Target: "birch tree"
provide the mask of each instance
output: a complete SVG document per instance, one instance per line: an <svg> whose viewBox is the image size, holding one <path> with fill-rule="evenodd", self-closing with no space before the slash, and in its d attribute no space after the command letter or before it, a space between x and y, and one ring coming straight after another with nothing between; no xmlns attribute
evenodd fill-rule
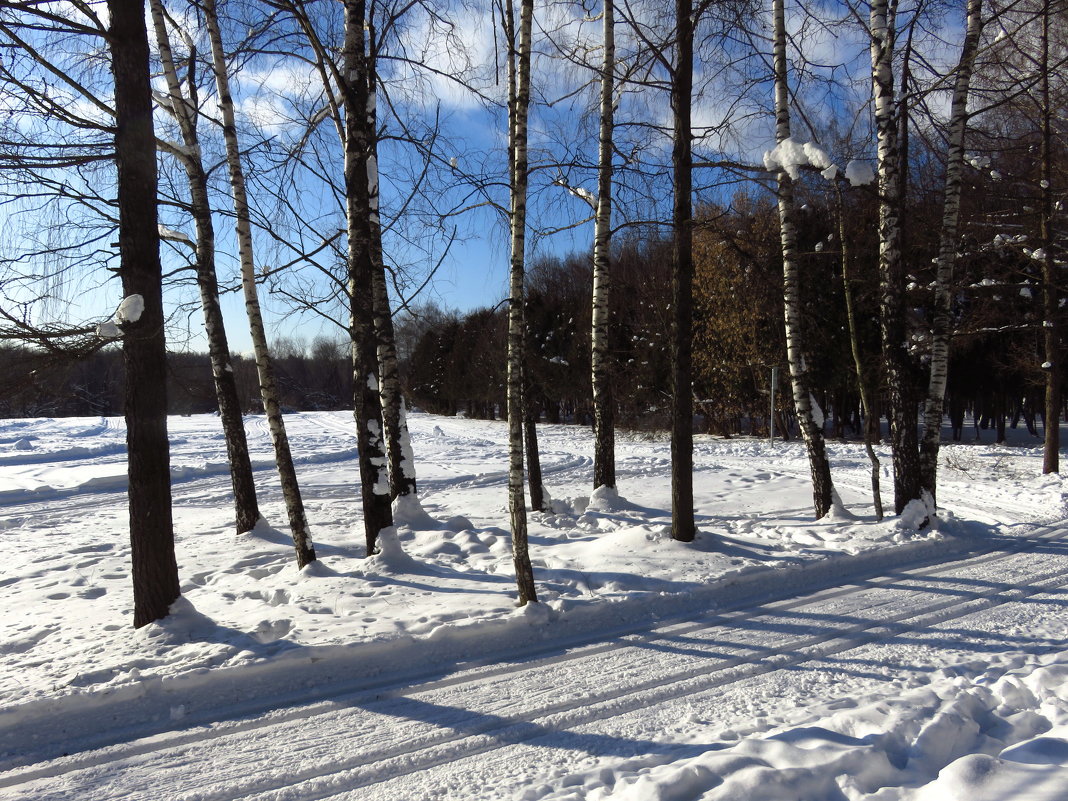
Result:
<svg viewBox="0 0 1068 801"><path fill-rule="evenodd" d="M860 348L860 339L853 290L852 255L845 223L845 207L842 190L839 185L836 189L836 198L842 279L851 351L853 359L858 391L865 420L864 443L871 466L871 484L876 520L881 521L884 515L881 493L880 462L873 446L879 441L880 421L873 402L873 392Z"/></svg>
<svg viewBox="0 0 1068 801"><path fill-rule="evenodd" d="M785 325L787 353L794 404L801 433L807 448L813 485L814 510L817 519L824 517L832 507L833 487L822 428L815 418L808 369L803 346L802 311L797 244L797 230L793 180L781 158L777 176L777 191L783 266ZM789 93L786 49L785 0L773 0L773 62L777 144L782 148L791 144Z"/></svg>
<svg viewBox="0 0 1068 801"><path fill-rule="evenodd" d="M380 43L376 40L375 27L369 22L370 51L368 61L368 116L372 136L368 172L369 196L372 208L371 225L374 306L374 318L377 341L377 353L380 369L382 414L388 460L390 496L395 504L399 501L401 505L416 504L416 508L408 512L418 512L422 509L417 505L415 463L408 432L397 355L391 305L389 299L380 215L378 153L379 136L377 118L377 54Z"/></svg>
<svg viewBox="0 0 1068 801"><path fill-rule="evenodd" d="M958 225L960 214L962 175L965 159L964 142L968 119L967 107L971 77L982 30L982 0L968 0L966 33L956 72L950 112L947 159L942 221L939 238L932 323L930 372L924 412L924 430L920 445L920 490L930 496L932 508L936 499L938 455L948 372L951 319L951 291L958 246Z"/></svg>
<svg viewBox="0 0 1068 801"><path fill-rule="evenodd" d="M263 321L256 283L255 260L250 210L226 58L215 0L201 0L211 47L213 73L215 78L234 210L244 301L253 347L261 397L275 453L275 460L296 553L298 567L303 567L316 558L281 409L274 367Z"/></svg>
<svg viewBox="0 0 1068 801"><path fill-rule="evenodd" d="M215 237L207 172L203 162L198 129L199 110L196 84L193 78L197 53L192 39L185 33L189 70L184 92L178 74L167 26L166 14L162 0L150 0L150 9L167 91L160 95L161 103L178 125L183 144L179 158L187 179L190 195L190 208L195 228L195 267L218 406L226 444L235 504L237 531L242 534L253 529L260 517L250 458L220 302L215 260Z"/></svg>
<svg viewBox="0 0 1068 801"><path fill-rule="evenodd" d="M527 121L530 97L530 72L533 8L533 0L521 0L518 32L516 28L512 0L505 0L504 14L505 36L508 48L508 128L510 172L510 218L511 252L508 330L507 410L509 436L509 505L511 522L513 558L520 606L537 601L532 567L529 557L526 506L524 492L524 383L523 371L525 352L525 238L528 171L527 140Z"/></svg>
<svg viewBox="0 0 1068 801"><path fill-rule="evenodd" d="M373 161L373 115L368 78L369 74L365 30L367 20L365 0L344 0L345 33L341 85L344 110L344 165L346 216L348 238L347 291L350 308L350 335L352 343L354 414L356 421L367 555L376 551L379 532L393 524L379 387L378 342L374 322L374 252L372 226L379 223L377 207L371 193L369 176L376 167Z"/></svg>
<svg viewBox="0 0 1068 801"><path fill-rule="evenodd" d="M870 7L869 23L874 113L876 128L878 163L879 223L880 329L886 378L890 439L893 461L895 510L899 515L911 500L921 498L916 411L909 390L909 359L907 348L904 303L905 273L902 250L901 208L903 199L900 152L899 108L895 97L894 60L896 36L896 0L873 0Z"/></svg>

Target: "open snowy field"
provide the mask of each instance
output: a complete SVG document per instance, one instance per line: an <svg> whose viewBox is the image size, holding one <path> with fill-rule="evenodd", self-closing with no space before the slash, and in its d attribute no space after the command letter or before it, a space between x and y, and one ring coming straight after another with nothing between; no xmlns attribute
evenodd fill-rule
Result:
<svg viewBox="0 0 1068 801"><path fill-rule="evenodd" d="M918 531L908 517L873 520L867 457L859 444L830 443L833 474L845 508L816 523L802 444L698 437L694 462L698 541L687 546L669 540L670 454L665 438L621 435L617 451L620 496L590 496L593 440L587 428L542 426L541 458L555 513L531 515L531 552L541 604L515 609L507 509L505 424L414 414L410 418L424 516L406 515L380 555L365 558L350 413L291 414L287 419L319 562L297 571L263 417L245 419L266 522L249 534L235 536L222 430L215 416L174 417L170 422L176 539L183 594L167 621L132 630L123 422L113 419L0 420L0 798L79 798L626 799L816 801L823 799L1068 799L1068 622L1062 585L1068 585L1068 511L1060 476L1040 476L1041 444L1018 430L1011 445L944 445L940 489L943 518L934 530ZM889 454L882 451L884 499L890 505ZM365 756L355 731L374 732Z"/></svg>

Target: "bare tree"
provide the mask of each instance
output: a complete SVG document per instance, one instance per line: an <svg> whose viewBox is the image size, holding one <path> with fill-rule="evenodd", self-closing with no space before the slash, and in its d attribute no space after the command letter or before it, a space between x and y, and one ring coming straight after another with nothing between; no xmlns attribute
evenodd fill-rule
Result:
<svg viewBox="0 0 1068 801"><path fill-rule="evenodd" d="M373 211L371 222L375 327L378 341L378 358L380 366L382 414L388 459L390 495L394 502L417 503L415 464L407 427L394 332L392 309L389 299L380 215L378 152L379 137L377 119L378 96L377 53L380 44L376 38L376 29L372 24L369 28L370 38L370 52L368 62L368 105L372 137L371 154L368 164L369 193Z"/></svg>
<svg viewBox="0 0 1068 801"><path fill-rule="evenodd" d="M671 106L673 118L672 174L673 178L673 244L671 361L672 365L672 418L671 441L672 475L672 538L684 542L692 541L696 534L693 500L693 398L692 391L693 263L692 174L693 163L692 140L692 111L694 16L692 0L675 0L675 59L671 71Z"/></svg>
<svg viewBox="0 0 1068 801"><path fill-rule="evenodd" d="M815 515L817 519L824 517L832 508L833 487L822 428L815 419L808 368L810 360L805 357L803 323L797 243L797 230L793 180L785 166L780 165L777 175L777 190L783 265L785 325L788 363L790 372L794 403L800 429L807 448L812 479ZM773 0L773 62L775 93L776 139L779 146L789 145L791 139L789 93L786 50L785 0Z"/></svg>
<svg viewBox="0 0 1068 801"><path fill-rule="evenodd" d="M216 82L235 217L244 298L254 352L261 397L275 452L275 458L299 568L316 559L280 405L275 372L261 312L256 283L255 261L250 210L226 58L215 0L201 0L212 51L212 67Z"/></svg>
<svg viewBox="0 0 1068 801"><path fill-rule="evenodd" d="M598 188L595 211L591 343L591 375L595 441L593 482L595 489L603 486L614 490L616 484L614 432L615 403L612 390L613 377L609 352L611 295L610 252L612 216L613 138L615 95L615 22L613 0L603 0L603 55L600 80L600 111L598 169Z"/></svg>
<svg viewBox="0 0 1068 801"><path fill-rule="evenodd" d="M899 515L909 502L921 498L916 409L912 401L904 302L905 270L902 243L901 213L904 196L902 182L900 108L895 95L894 61L896 38L896 4L891 8L892 0L873 0L870 7L870 28L873 96L878 150L880 315L880 326L886 377L889 427L893 461L895 510Z"/></svg>
<svg viewBox="0 0 1068 801"><path fill-rule="evenodd" d="M936 268L935 296L932 323L930 372L924 414L924 430L920 445L920 490L928 494L933 507L937 494L937 470L944 402L948 375L952 283L957 252L963 170L965 159L965 136L968 118L967 109L971 76L980 41L982 0L968 0L965 39L957 68L950 113L943 211Z"/></svg>
<svg viewBox="0 0 1068 801"><path fill-rule="evenodd" d="M1043 341L1045 380L1045 411L1043 473L1059 473L1061 402L1061 347L1060 338L1061 296L1057 262L1054 254L1053 119L1057 111L1052 103L1050 87L1051 69L1050 65L1052 0L1043 0L1041 8L1041 27L1039 63L1039 111L1041 122L1041 198L1040 235L1043 250L1042 267Z"/></svg>
<svg viewBox="0 0 1068 801"><path fill-rule="evenodd" d="M526 506L524 494L524 381L525 339L524 303L525 295L525 247L528 168L527 143L527 121L530 98L530 70L533 0L521 0L518 32L516 30L512 0L504 0L505 37L508 49L508 118L511 202L510 206L511 256L508 332L507 409L509 436L509 501L512 535L513 557L518 590L518 601L521 606L537 600L532 567L529 559Z"/></svg>
<svg viewBox="0 0 1068 801"><path fill-rule="evenodd" d="M144 307L139 316L129 315L124 325L123 349L126 368L126 415L129 477L129 504L134 600L134 627L140 627L165 616L180 593L174 543L171 502L166 397L166 355L157 210L156 150L152 116L153 108L149 72L149 52L144 1L108 0L110 16L109 41L115 85L115 148L118 173L119 241L123 290L126 298L141 297Z"/></svg>
<svg viewBox="0 0 1068 801"><path fill-rule="evenodd" d="M352 343L354 410L356 421L367 555L375 553L379 532L393 524L379 384L378 341L374 324L374 269L372 224L377 223L378 211L371 194L369 180L373 149L373 110L370 105L368 58L365 28L367 19L365 0L345 0L345 33L341 87L345 117L344 135L346 220L348 237L347 268L347 291L350 308L350 334Z"/></svg>
<svg viewBox="0 0 1068 801"><path fill-rule="evenodd" d="M196 273L218 406L226 443L235 505L237 531L242 534L254 528L260 517L250 458L220 302L215 262L215 238L207 171L204 166L198 128L199 111L195 75L196 49L191 38L187 36L189 75L183 92L170 42L163 0L150 0L150 8L167 90L161 98L163 106L177 123L184 144L179 159L186 174L190 195L190 207L196 231L194 248Z"/></svg>
<svg viewBox="0 0 1068 801"><path fill-rule="evenodd" d="M842 279L851 351L857 380L857 387L865 420L864 443L871 466L871 485L876 519L882 521L884 514L881 494L880 461L873 447L879 440L880 419L874 407L872 384L874 379L870 380L861 351L853 288L852 255L845 224L845 207L841 186L836 188L836 198Z"/></svg>

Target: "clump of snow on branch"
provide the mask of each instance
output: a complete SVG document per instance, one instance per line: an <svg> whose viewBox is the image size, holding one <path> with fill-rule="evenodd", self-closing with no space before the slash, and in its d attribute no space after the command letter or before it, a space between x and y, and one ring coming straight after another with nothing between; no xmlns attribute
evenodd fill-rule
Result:
<svg viewBox="0 0 1068 801"><path fill-rule="evenodd" d="M145 306L143 297L139 294L133 294L123 299L116 311L114 315L115 322L121 323L133 323L138 321L143 313Z"/></svg>
<svg viewBox="0 0 1068 801"><path fill-rule="evenodd" d="M852 160L847 164L844 176L853 187L871 184L875 181L875 174L870 165L865 162L856 160Z"/></svg>
<svg viewBox="0 0 1068 801"><path fill-rule="evenodd" d="M570 185L565 178L560 177L554 183L564 188L572 194L584 201L592 207L596 208L596 199L595 195L583 187Z"/></svg>
<svg viewBox="0 0 1068 801"><path fill-rule="evenodd" d="M163 240L182 243L187 245L195 250L195 244L191 237L184 233L169 228L161 224L157 226L159 235Z"/></svg>
<svg viewBox="0 0 1068 801"><path fill-rule="evenodd" d="M807 142L802 143L792 138L787 138L777 144L773 150L765 152L763 159L764 166L768 171L783 170L793 179L797 179L800 169L805 166L811 166L822 171L829 171L833 166L829 157L825 151L815 143ZM830 178L837 174L836 167Z"/></svg>
<svg viewBox="0 0 1068 801"><path fill-rule="evenodd" d="M143 296L136 294L125 297L114 313L111 319L98 325L96 329L96 336L105 339L119 339L122 335L121 324L138 322L144 310L144 301Z"/></svg>
<svg viewBox="0 0 1068 801"><path fill-rule="evenodd" d="M831 164L830 158L822 148L811 142L806 142L803 146L803 150L808 159L809 164L818 169L823 170L829 168Z"/></svg>
<svg viewBox="0 0 1068 801"><path fill-rule="evenodd" d="M791 138L787 138L777 144L773 150L765 152L763 159L764 166L768 171L783 170L793 179L798 178L800 166L807 164L808 160L802 144Z"/></svg>
<svg viewBox="0 0 1068 801"><path fill-rule="evenodd" d="M96 334L99 338L106 339L116 339L121 337L122 333L117 324L110 320L97 326L96 330Z"/></svg>

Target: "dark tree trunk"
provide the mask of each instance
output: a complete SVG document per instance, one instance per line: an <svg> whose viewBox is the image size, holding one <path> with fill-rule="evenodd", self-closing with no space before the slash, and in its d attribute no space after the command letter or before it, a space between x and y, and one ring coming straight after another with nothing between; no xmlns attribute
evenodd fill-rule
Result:
<svg viewBox="0 0 1068 801"><path fill-rule="evenodd" d="M124 323L125 403L128 454L130 527L134 600L134 627L141 627L168 614L170 605L179 597L179 581L174 549L166 411L166 354L158 228L156 153L149 69L149 53L144 2L109 0L111 64L115 80L116 137L115 142L118 174L119 242L124 296L141 295L145 309L138 320Z"/></svg>
<svg viewBox="0 0 1068 801"><path fill-rule="evenodd" d="M1052 118L1055 111L1051 104L1050 87L1050 27L1052 11L1050 0L1043 3L1040 65L1041 75L1039 91L1042 123L1041 160L1041 227L1040 234L1044 255L1042 262L1043 290L1043 345L1045 360L1045 415L1043 473L1059 473L1061 399L1060 297L1058 269L1054 254L1053 218L1054 208L1053 167L1053 139Z"/></svg>
<svg viewBox="0 0 1068 801"><path fill-rule="evenodd" d="M851 254L845 228L844 206L841 188L837 189L838 230L841 253L841 266L850 342L861 405L864 416L864 426L863 435L865 447L871 466L871 483L874 507L877 520L882 520L884 516L881 494L880 463L874 448L880 438L879 417L874 404L874 393L870 384L861 354L851 279Z"/></svg>
<svg viewBox="0 0 1068 801"><path fill-rule="evenodd" d="M674 125L672 160L674 192L673 211L672 336L671 345L672 379L672 538L684 542L692 541L696 534L693 501L693 474L692 327L693 270L692 229L692 150L691 115L693 68L693 26L691 0L676 0L676 58L671 85L671 102Z"/></svg>
<svg viewBox="0 0 1068 801"><path fill-rule="evenodd" d="M603 0L604 55L602 64L600 110L598 188L595 216L591 342L591 384L595 443L593 481L594 489L604 486L614 489L616 485L615 464L615 402L612 390L612 368L609 354L611 293L610 254L613 165L614 83L615 56L613 0Z"/></svg>
<svg viewBox="0 0 1068 801"><path fill-rule="evenodd" d="M529 489L531 511L546 511L544 488L541 469L536 426L537 409L530 405L527 410L524 423L525 448L527 459L527 481Z"/></svg>

